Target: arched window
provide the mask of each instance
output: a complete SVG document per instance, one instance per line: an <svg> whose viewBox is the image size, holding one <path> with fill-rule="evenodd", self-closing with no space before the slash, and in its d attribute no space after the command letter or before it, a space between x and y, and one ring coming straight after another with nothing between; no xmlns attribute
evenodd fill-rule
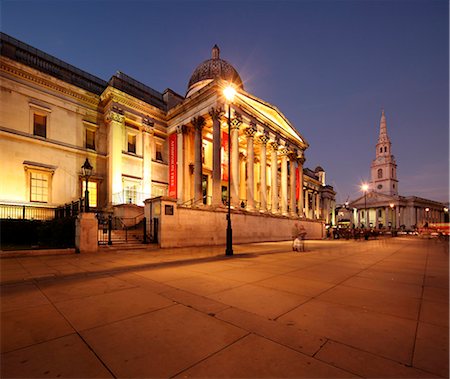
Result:
<svg viewBox="0 0 450 379"><path fill-rule="evenodd" d="M380 147L380 153L382 153L382 147Z"/></svg>
<svg viewBox="0 0 450 379"><path fill-rule="evenodd" d="M382 169L378 169L377 174L378 179L381 179L383 176L383 171Z"/></svg>
<svg viewBox="0 0 450 379"><path fill-rule="evenodd" d="M387 147L385 145L384 150L384 152L387 152Z"/></svg>

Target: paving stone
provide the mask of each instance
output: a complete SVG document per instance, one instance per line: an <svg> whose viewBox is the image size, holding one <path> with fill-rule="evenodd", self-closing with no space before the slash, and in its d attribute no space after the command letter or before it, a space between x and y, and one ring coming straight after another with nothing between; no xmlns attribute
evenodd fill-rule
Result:
<svg viewBox="0 0 450 379"><path fill-rule="evenodd" d="M196 273L195 276L164 282L172 287L180 289L199 295L207 295L219 292L233 288L238 287L243 285L243 282L238 281L224 278L220 277L218 273L211 275Z"/></svg>
<svg viewBox="0 0 450 379"><path fill-rule="evenodd" d="M335 264L329 267L322 265L307 268L294 272L287 274L293 276L300 276L307 279L325 282L335 284L342 282L342 281L351 277L358 273L361 270L352 268L338 268Z"/></svg>
<svg viewBox="0 0 450 379"><path fill-rule="evenodd" d="M416 343L414 353L413 366L433 373L441 376L447 378L449 377L449 328L420 322L418 327Z"/></svg>
<svg viewBox="0 0 450 379"><path fill-rule="evenodd" d="M422 302L420 314L420 321L448 328L449 326L449 307L447 303L442 302L438 302L423 300Z"/></svg>
<svg viewBox="0 0 450 379"><path fill-rule="evenodd" d="M222 378L279 378L283 377L298 378L322 378L357 377L350 373L326 364L276 343L255 335L249 335L230 346L178 375L181 378L197 377Z"/></svg>
<svg viewBox="0 0 450 379"><path fill-rule="evenodd" d="M254 284L256 285L292 293L308 297L312 297L316 296L325 291L335 286L334 284L327 282L320 281L308 279L304 278L301 274L301 271L297 271L295 277L294 274L274 277L263 280Z"/></svg>
<svg viewBox="0 0 450 379"><path fill-rule="evenodd" d="M423 298L426 300L440 302L449 303L449 289L447 288L435 287L425 286L424 289L423 294Z"/></svg>
<svg viewBox="0 0 450 379"><path fill-rule="evenodd" d="M388 271L377 269L373 267L357 274L357 276L369 278L377 280L388 281L395 283L400 283L417 285L421 286L423 283L423 273L410 273L395 271Z"/></svg>
<svg viewBox="0 0 450 379"><path fill-rule="evenodd" d="M345 286L365 289L377 291L384 293L390 292L394 292L400 296L410 297L415 298L421 298L423 289L421 285L408 284L395 282L387 280L377 280L372 278L368 278L359 276L355 276L345 281L341 284Z"/></svg>
<svg viewBox="0 0 450 379"><path fill-rule="evenodd" d="M1 312L8 312L14 310L21 309L33 306L49 304L49 301L36 286L35 284L28 283L26 284L19 284L0 286Z"/></svg>
<svg viewBox="0 0 450 379"><path fill-rule="evenodd" d="M94 276L89 277L61 280L54 280L39 283L39 287L52 302L66 301L72 299L86 297L98 294L106 293L133 287L134 286L126 282L110 276Z"/></svg>
<svg viewBox="0 0 450 379"><path fill-rule="evenodd" d="M438 377L429 373L393 361L343 344L331 341L327 341L326 343L315 356L315 358L365 378L423 378Z"/></svg>
<svg viewBox="0 0 450 379"><path fill-rule="evenodd" d="M230 307L227 305L199 295L193 294L189 292L177 289L172 289L162 293L161 295L179 303L184 305L195 309L207 314L212 315L225 309Z"/></svg>
<svg viewBox="0 0 450 379"><path fill-rule="evenodd" d="M392 291L388 292L383 292L357 288L342 285L318 296L317 299L325 301L353 306L395 316L417 320L419 313L420 303L420 299L403 296Z"/></svg>
<svg viewBox="0 0 450 379"><path fill-rule="evenodd" d="M273 319L289 311L308 300L308 297L262 287L251 284L247 284L242 286L206 296L218 301L267 318Z"/></svg>
<svg viewBox="0 0 450 379"><path fill-rule="evenodd" d="M173 305L175 303L166 298L141 288L131 288L92 296L79 298L57 303L55 305L61 312L68 319L75 329L79 331L90 328L107 324L113 322Z"/></svg>
<svg viewBox="0 0 450 379"><path fill-rule="evenodd" d="M253 268L236 268L230 269L216 273L216 277L220 277L225 279L234 281L238 281L242 283L250 283L255 282L271 277L275 276L275 273L262 270L259 270L260 265L257 267Z"/></svg>
<svg viewBox="0 0 450 379"><path fill-rule="evenodd" d="M315 334L323 336L338 342L359 348L408 365L411 361L416 328L415 321L382 314L354 307L336 304L317 300L312 300L307 303L282 316L277 320L283 323L297 327Z"/></svg>
<svg viewBox="0 0 450 379"><path fill-rule="evenodd" d="M215 317L228 322L234 325L253 333L269 339L308 355L313 356L325 342L325 338L313 334L296 328L291 326L284 325L279 322L267 319L263 317L232 307L216 313Z"/></svg>
<svg viewBox="0 0 450 379"><path fill-rule="evenodd" d="M34 345L30 347L3 354L1 361L1 378L111 378L113 377L78 335L73 334L64 337Z"/></svg>
<svg viewBox="0 0 450 379"><path fill-rule="evenodd" d="M82 332L83 337L117 377L170 377L202 360L244 336L247 332L199 312L181 305L175 306Z"/></svg>
<svg viewBox="0 0 450 379"><path fill-rule="evenodd" d="M182 267L167 267L163 268L155 268L147 270L142 270L136 271L136 274L155 281L164 283L173 280L187 278L195 276L195 272L194 272Z"/></svg>
<svg viewBox="0 0 450 379"><path fill-rule="evenodd" d="M50 304L41 305L18 309L1 313L1 352L3 353L66 335L74 333L73 329L60 313Z"/></svg>
<svg viewBox="0 0 450 379"><path fill-rule="evenodd" d="M134 286L144 288L154 293L161 293L173 289L173 287L163 283L155 281L146 277L137 274L140 271L135 271L133 272L128 272L112 274L113 277L130 284Z"/></svg>

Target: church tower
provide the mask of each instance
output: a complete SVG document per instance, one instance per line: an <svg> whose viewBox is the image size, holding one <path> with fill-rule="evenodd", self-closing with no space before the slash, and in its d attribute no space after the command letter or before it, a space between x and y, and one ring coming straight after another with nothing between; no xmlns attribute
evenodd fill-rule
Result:
<svg viewBox="0 0 450 379"><path fill-rule="evenodd" d="M376 158L372 161L371 168L371 186L372 190L389 195L398 196L397 166L394 157L391 153L391 143L387 133L386 119L384 111L382 109L378 142L376 146Z"/></svg>

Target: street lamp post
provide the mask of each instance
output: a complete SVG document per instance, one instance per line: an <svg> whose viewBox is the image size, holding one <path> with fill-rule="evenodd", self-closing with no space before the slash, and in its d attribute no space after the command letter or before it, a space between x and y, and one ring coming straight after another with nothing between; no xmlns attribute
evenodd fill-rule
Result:
<svg viewBox="0 0 450 379"><path fill-rule="evenodd" d="M82 170L83 177L85 178L85 212L89 212L89 195L88 186L89 178L92 174L93 167L91 165L88 159L87 157L84 163L81 168Z"/></svg>
<svg viewBox="0 0 450 379"><path fill-rule="evenodd" d="M429 214L430 208L426 207L428 208L425 208L426 216L426 225L428 228L429 224L428 226L429 222Z"/></svg>
<svg viewBox="0 0 450 379"><path fill-rule="evenodd" d="M395 207L394 203L390 203L391 212L393 217L392 228L395 229L396 227L395 212L394 207Z"/></svg>
<svg viewBox="0 0 450 379"><path fill-rule="evenodd" d="M226 256L233 256L232 239L231 210L231 154L231 104L233 100L236 93L235 89L231 86L227 86L223 91L224 95L228 102L228 179L227 202L227 208L228 206L227 215L227 220L226 243Z"/></svg>
<svg viewBox="0 0 450 379"><path fill-rule="evenodd" d="M361 185L361 189L364 193L364 201L365 223L365 227L366 229L369 221L368 219L367 208L367 197L368 185L365 183Z"/></svg>

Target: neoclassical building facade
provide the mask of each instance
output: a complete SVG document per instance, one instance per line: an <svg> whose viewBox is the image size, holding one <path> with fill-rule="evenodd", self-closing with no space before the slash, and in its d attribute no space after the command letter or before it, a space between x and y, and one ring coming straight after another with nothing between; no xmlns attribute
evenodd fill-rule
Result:
<svg viewBox="0 0 450 379"><path fill-rule="evenodd" d="M0 186L0 200L1 204L20 205L51 210L55 207L83 197L85 183L80 168L87 157L94 168L94 174L89 180L90 205L97 211L113 211L115 206L123 204L143 205L144 200L162 196L174 199L178 207L201 208L220 211L226 205L228 189L228 165L230 161L230 194L233 211L311 221L330 224L334 222L335 191L325 181L325 171L319 166L313 171L304 167L307 141L276 107L247 92L237 71L221 57L217 45L212 50L212 57L199 65L191 76L185 97L169 89L161 93L120 72L104 81L2 33L1 38L1 64L0 157L3 177ZM237 94L229 105L223 94L224 87L233 85ZM231 122L231 132L228 136L228 118ZM232 153L228 158L228 142Z"/></svg>
<svg viewBox="0 0 450 379"><path fill-rule="evenodd" d="M390 228L412 230L422 227L427 224L444 222L449 206L440 202L413 196L399 196L397 173L397 165L392 150L392 144L387 132L386 114L383 110L381 115L378 140L376 146L376 153L371 165L371 180L367 187L362 189L364 193L358 198L349 203L349 208L353 210L353 222L356 227Z"/></svg>

